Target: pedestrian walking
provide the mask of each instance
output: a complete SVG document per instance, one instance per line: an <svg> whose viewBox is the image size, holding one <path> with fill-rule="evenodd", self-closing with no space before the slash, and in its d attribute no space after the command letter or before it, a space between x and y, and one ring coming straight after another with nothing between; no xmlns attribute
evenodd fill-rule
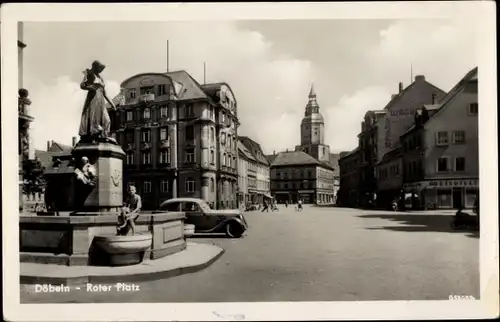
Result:
<svg viewBox="0 0 500 322"><path fill-rule="evenodd" d="M267 211L268 213L269 209L268 210L269 206L267 200L264 200L264 202L263 207L261 212Z"/></svg>
<svg viewBox="0 0 500 322"><path fill-rule="evenodd" d="M286 199L285 204L286 209L288 206L288 201Z"/></svg>
<svg viewBox="0 0 500 322"><path fill-rule="evenodd" d="M302 199L298 199L297 207L297 211L302 211Z"/></svg>

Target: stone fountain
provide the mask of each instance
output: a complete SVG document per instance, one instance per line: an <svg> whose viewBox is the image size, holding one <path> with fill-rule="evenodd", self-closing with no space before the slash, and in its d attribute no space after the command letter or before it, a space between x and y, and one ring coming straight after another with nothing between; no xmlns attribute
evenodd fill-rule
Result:
<svg viewBox="0 0 500 322"><path fill-rule="evenodd" d="M21 262L27 262L69 265L103 265L112 266L137 264L145 260L154 260L180 251L186 248L186 242L184 234L184 222L185 214L180 212L160 212L148 213L140 212L138 217L127 221L123 229L118 230L117 226L120 218L124 218L123 177L123 160L125 153L117 142L109 136L110 120L106 105L115 108L112 102L106 95L100 74L105 66L97 61L84 72L85 76L81 86L88 91L83 111L79 134L81 138L69 155L59 155L54 158L52 167L46 171L46 192L50 213L59 213L68 212L67 216L40 215L20 217L20 252Z"/></svg>

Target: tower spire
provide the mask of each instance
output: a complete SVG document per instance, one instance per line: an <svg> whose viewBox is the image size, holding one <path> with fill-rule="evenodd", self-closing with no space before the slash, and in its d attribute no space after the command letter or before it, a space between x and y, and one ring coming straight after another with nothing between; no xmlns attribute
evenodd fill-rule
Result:
<svg viewBox="0 0 500 322"><path fill-rule="evenodd" d="M316 96L316 94L314 88L314 82L313 84L312 82L310 91L309 96L309 98L315 98Z"/></svg>

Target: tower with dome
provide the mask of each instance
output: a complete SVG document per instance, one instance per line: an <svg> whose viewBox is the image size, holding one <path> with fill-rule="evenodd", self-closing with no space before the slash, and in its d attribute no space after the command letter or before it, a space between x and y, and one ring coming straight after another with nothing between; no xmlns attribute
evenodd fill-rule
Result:
<svg viewBox="0 0 500 322"><path fill-rule="evenodd" d="M312 84L308 98L308 102L305 109L305 113L301 123L301 141L300 145L296 146L295 150L305 152L319 161L329 163L330 161L330 147L324 143L324 119L320 112L320 108L318 104L316 94L314 88L314 84Z"/></svg>

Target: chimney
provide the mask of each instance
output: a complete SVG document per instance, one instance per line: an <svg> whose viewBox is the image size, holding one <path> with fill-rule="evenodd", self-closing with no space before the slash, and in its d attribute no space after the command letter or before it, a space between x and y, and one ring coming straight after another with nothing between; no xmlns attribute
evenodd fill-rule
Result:
<svg viewBox="0 0 500 322"><path fill-rule="evenodd" d="M47 153L49 151L51 146L51 142L49 141L47 141Z"/></svg>
<svg viewBox="0 0 500 322"><path fill-rule="evenodd" d="M435 104L436 102L436 95L434 92L432 95L432 104Z"/></svg>
<svg viewBox="0 0 500 322"><path fill-rule="evenodd" d="M397 95L398 94L392 94L391 96L391 100L395 98Z"/></svg>
<svg viewBox="0 0 500 322"><path fill-rule="evenodd" d="M399 82L399 92L400 94L403 90L403 83L401 82Z"/></svg>
<svg viewBox="0 0 500 322"><path fill-rule="evenodd" d="M77 137L75 136L73 137L72 138L72 145L73 147L76 146L77 141Z"/></svg>
<svg viewBox="0 0 500 322"><path fill-rule="evenodd" d="M273 151L273 155L276 155L276 153L274 149Z"/></svg>
<svg viewBox="0 0 500 322"><path fill-rule="evenodd" d="M288 152L288 148L287 147L286 152Z"/></svg>
<svg viewBox="0 0 500 322"><path fill-rule="evenodd" d="M425 81L425 76L423 75L419 75L415 76L415 81Z"/></svg>

